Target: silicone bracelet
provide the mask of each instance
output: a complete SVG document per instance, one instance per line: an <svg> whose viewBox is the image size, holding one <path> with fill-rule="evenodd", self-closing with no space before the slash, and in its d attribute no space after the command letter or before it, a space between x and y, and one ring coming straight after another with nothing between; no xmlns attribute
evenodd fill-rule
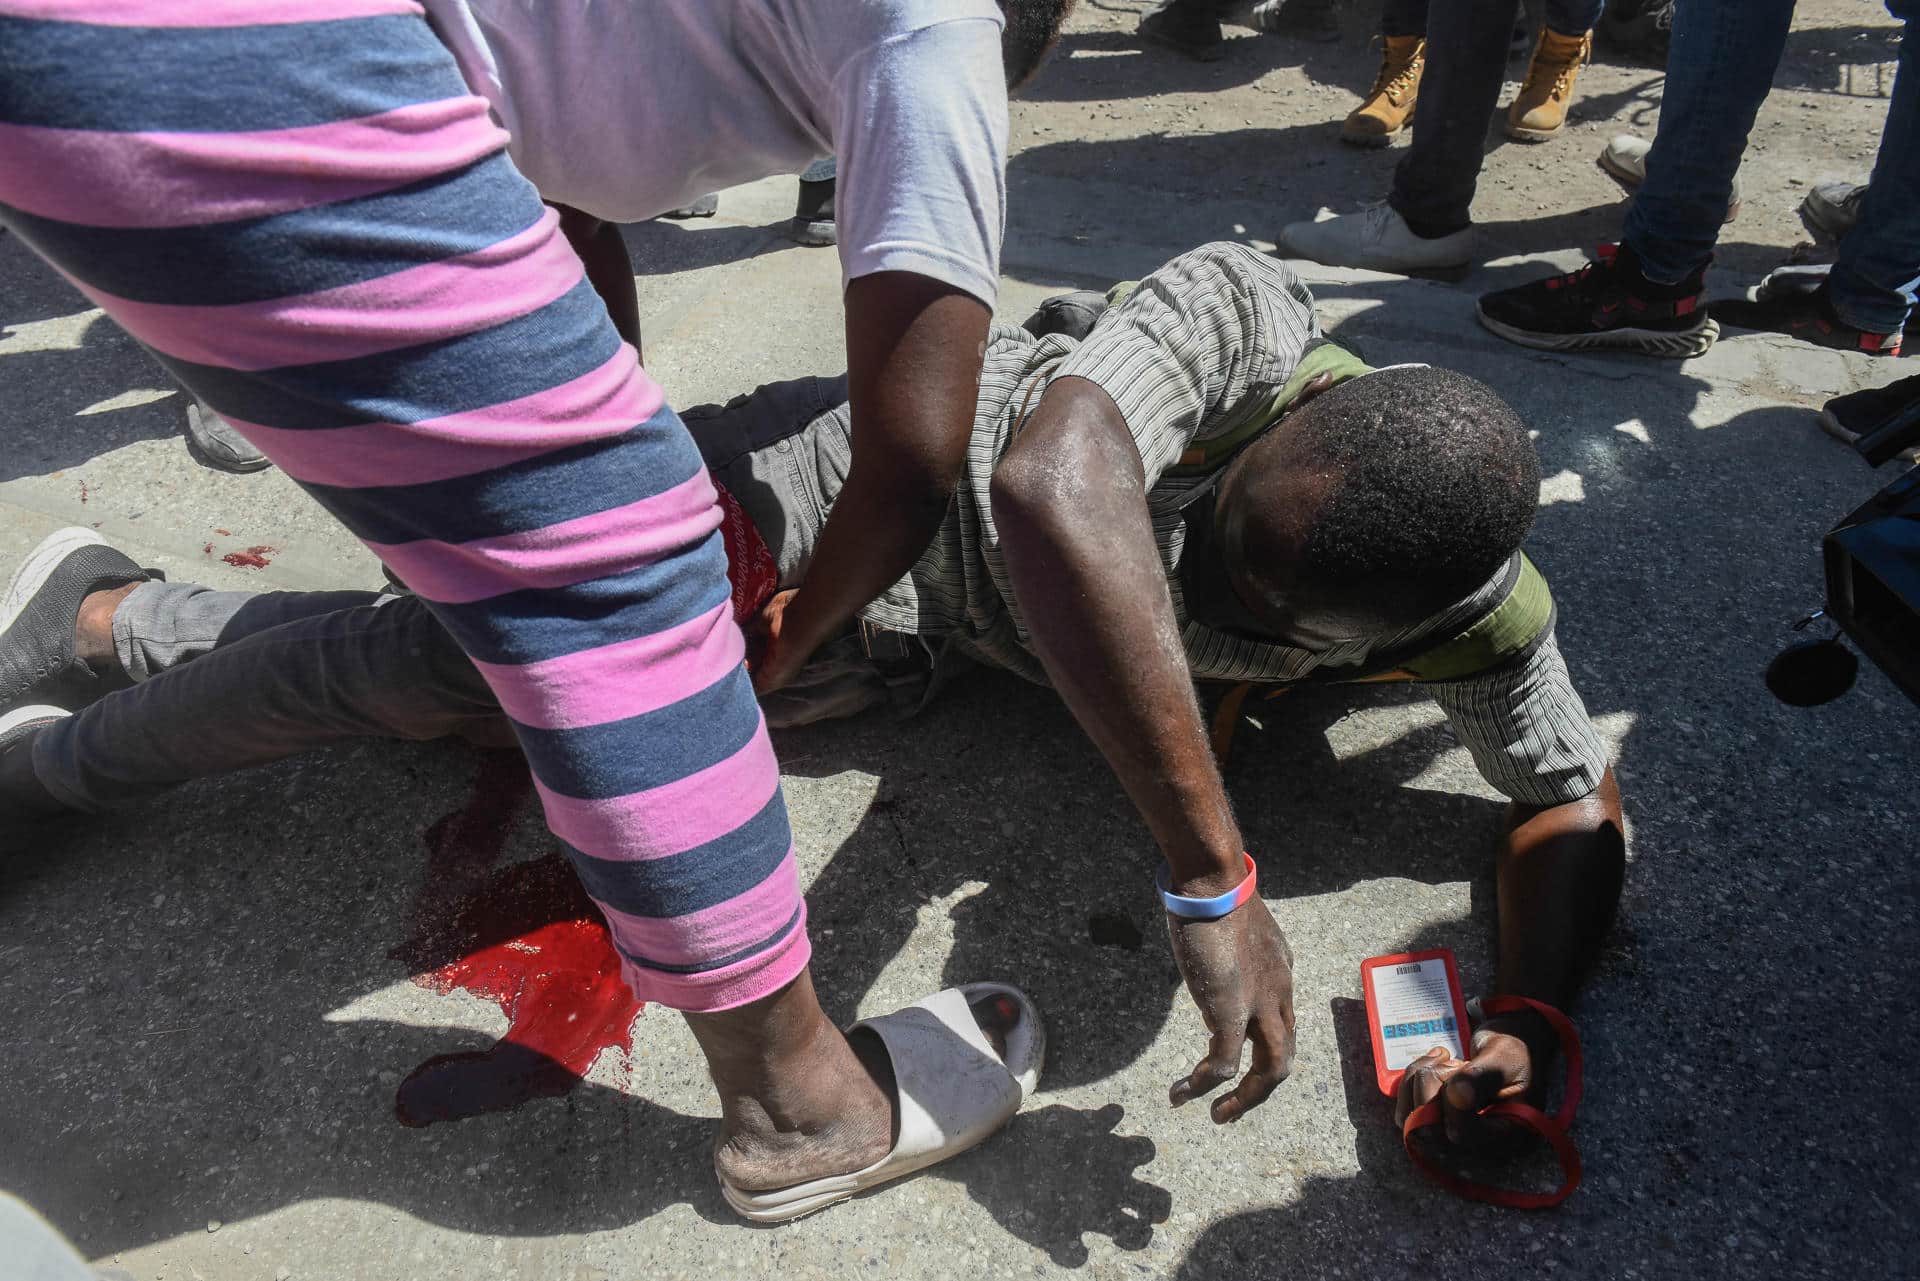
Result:
<svg viewBox="0 0 1920 1281"><path fill-rule="evenodd" d="M1241 883L1232 890L1211 898L1186 897L1170 892L1170 867L1163 863L1156 876L1156 884L1166 911L1173 916L1191 920L1213 920L1227 916L1253 896L1257 887L1257 868L1251 855L1243 852L1247 872Z"/></svg>

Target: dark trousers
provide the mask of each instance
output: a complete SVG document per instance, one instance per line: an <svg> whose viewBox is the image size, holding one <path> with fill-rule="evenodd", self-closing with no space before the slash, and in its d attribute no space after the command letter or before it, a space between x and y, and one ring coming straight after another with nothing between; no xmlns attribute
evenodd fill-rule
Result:
<svg viewBox="0 0 1920 1281"><path fill-rule="evenodd" d="M1428 47L1409 153L1398 165L1389 202L1419 235L1438 236L1467 228L1484 150L1487 126L1502 88L1516 5L1510 0L1389 0L1382 22L1386 34L1417 34L1424 27ZM1546 7L1547 25L1564 34L1582 34L1597 22L1605 0L1557 0ZM1395 31L1395 23L1412 30Z"/></svg>

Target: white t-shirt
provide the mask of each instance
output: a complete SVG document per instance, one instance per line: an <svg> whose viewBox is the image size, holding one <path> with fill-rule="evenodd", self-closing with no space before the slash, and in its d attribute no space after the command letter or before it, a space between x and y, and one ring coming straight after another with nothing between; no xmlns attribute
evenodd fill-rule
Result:
<svg viewBox="0 0 1920 1281"><path fill-rule="evenodd" d="M897 269L936 278L994 304L1004 223L1007 105L1000 41L1003 18L994 0L423 0L472 89L487 98L510 134L513 161L546 198L614 222L648 219L716 190L768 176L798 173L817 158L838 155L836 223L844 280Z"/></svg>

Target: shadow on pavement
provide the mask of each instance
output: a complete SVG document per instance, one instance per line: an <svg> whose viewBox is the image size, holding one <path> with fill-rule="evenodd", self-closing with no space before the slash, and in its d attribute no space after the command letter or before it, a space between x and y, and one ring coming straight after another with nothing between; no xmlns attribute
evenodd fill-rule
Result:
<svg viewBox="0 0 1920 1281"><path fill-rule="evenodd" d="M93 310L91 303L27 250L16 236L0 235L0 279L7 281L6 314L0 325L0 413L8 424L5 450L0 450L0 481L43 475L73 467L137 441L180 436L184 428L185 400L169 377L136 341L103 315L65 325L61 322ZM173 393L152 401L136 397L122 408L115 405L131 387Z"/></svg>

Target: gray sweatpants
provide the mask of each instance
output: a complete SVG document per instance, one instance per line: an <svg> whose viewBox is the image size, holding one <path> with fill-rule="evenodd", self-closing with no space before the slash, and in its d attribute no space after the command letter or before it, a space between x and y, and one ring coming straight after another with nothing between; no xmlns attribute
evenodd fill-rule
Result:
<svg viewBox="0 0 1920 1281"><path fill-rule="evenodd" d="M195 585L151 582L139 586L117 606L112 629L119 663L135 683L38 732L33 745L33 774L60 805L89 812L130 805L178 783L276 761L315 748L371 737L420 741L454 735L487 745L511 745L512 731L486 684L451 637L416 598L364 592L222 592ZM770 546L784 588L801 579L850 460L844 379L807 379L769 385L722 406L701 406L683 414L715 476L735 494ZM775 728L848 715L896 698L852 636L825 648L794 683L762 704Z"/></svg>
<svg viewBox="0 0 1920 1281"><path fill-rule="evenodd" d="M56 801L75 810L94 811L131 804L179 782L275 761L317 747L370 736L422 740L457 734L492 746L511 743L511 732L488 687L451 637L417 599L362 592L221 593L198 586L148 582L124 598L113 617L114 641L123 669L137 682L40 731L33 742L34 774Z"/></svg>

